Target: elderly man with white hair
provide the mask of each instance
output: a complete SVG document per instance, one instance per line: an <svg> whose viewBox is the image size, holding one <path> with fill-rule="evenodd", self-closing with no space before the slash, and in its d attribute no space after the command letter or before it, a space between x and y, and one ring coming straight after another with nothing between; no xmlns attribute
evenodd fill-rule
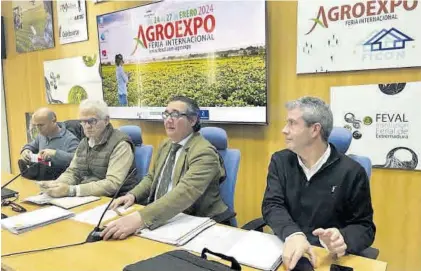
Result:
<svg viewBox="0 0 421 271"><path fill-rule="evenodd" d="M40 185L47 194L53 197L80 196L113 196L129 173L135 170L134 153L134 146L129 137L118 129L114 129L109 120L108 108L105 102L92 100L85 100L81 102L79 109L80 120L86 137L81 141L73 159L69 167L56 181L50 182L42 182ZM129 178L121 189L120 196L131 190L138 182L135 174L131 174Z"/></svg>

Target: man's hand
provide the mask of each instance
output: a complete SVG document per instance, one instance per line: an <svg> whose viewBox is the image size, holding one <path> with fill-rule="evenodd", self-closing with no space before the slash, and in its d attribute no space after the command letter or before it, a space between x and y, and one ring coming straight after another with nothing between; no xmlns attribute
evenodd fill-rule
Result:
<svg viewBox="0 0 421 271"><path fill-rule="evenodd" d="M45 149L41 151L40 151L39 155L42 160L46 161L51 160L51 158L55 156L56 152L56 150L50 149Z"/></svg>
<svg viewBox="0 0 421 271"><path fill-rule="evenodd" d="M295 267L298 261L305 253L309 254L312 265L315 266L316 264L316 256L312 249L312 248L305 235L298 234L288 238L287 239L284 245L284 249L282 257L284 265L287 270L293 270Z"/></svg>
<svg viewBox="0 0 421 271"><path fill-rule="evenodd" d="M52 197L67 197L69 194L70 188L68 184L54 181L50 182L42 182L42 184L40 184L41 190L45 192L48 195Z"/></svg>
<svg viewBox="0 0 421 271"><path fill-rule="evenodd" d="M111 205L109 209L114 210L116 210L119 206L124 205L123 208L126 209L132 205L133 205L135 201L135 197L134 195L129 193L124 196L117 198Z"/></svg>
<svg viewBox="0 0 421 271"><path fill-rule="evenodd" d="M119 239L121 240L126 238L137 231L137 230L145 227L145 226L138 211L114 221L110 222L106 227L101 233L101 237L105 240L112 239Z"/></svg>
<svg viewBox="0 0 421 271"><path fill-rule="evenodd" d="M32 151L28 150L30 149L26 149L22 151L21 155L21 159L27 162L30 162L31 160L31 155L33 155Z"/></svg>
<svg viewBox="0 0 421 271"><path fill-rule="evenodd" d="M329 228L327 229L319 228L313 231L313 235L318 236L320 240L321 241L326 245L328 250L332 253L337 254L338 257L344 256L347 248L347 246L342 235L338 229L336 228Z"/></svg>

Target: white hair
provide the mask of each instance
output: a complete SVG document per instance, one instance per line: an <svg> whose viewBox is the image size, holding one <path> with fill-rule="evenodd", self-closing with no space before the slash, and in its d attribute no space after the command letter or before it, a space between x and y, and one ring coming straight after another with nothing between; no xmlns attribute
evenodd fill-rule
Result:
<svg viewBox="0 0 421 271"><path fill-rule="evenodd" d="M102 100L93 100L87 99L85 100L84 100L80 103L79 108L80 111L85 110L90 110L94 111L97 116L101 119L105 119L105 118L109 117L109 113L107 104Z"/></svg>

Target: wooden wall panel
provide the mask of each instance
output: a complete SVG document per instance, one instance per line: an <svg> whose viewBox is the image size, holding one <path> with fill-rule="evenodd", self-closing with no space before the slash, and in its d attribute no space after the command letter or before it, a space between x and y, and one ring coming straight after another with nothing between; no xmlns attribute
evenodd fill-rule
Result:
<svg viewBox="0 0 421 271"><path fill-rule="evenodd" d="M261 203L266 183L267 168L272 153L285 147L282 131L286 115L284 108L285 102L306 95L314 95L329 101L329 87L335 86L412 81L421 81L421 68L352 72L344 72L329 74L306 75L296 76L296 1L272 1L268 3L269 63L269 126L218 125L228 131L230 147L240 149L242 155L236 191L235 203L240 226L254 218L261 216ZM52 49L22 54L17 54L15 50L11 1L1 1L2 13L6 21L8 59L4 61L4 76L13 172L17 171L16 163L20 149L26 140L24 113L32 111L41 106L47 105L44 92L43 61L94 53L98 50L96 23L96 15L139 5L142 2L107 2L95 5L88 1L87 9L89 33L89 41L66 45L59 45L57 32L55 34L56 47ZM380 249L380 259L389 263L388 271L421 270L421 172L414 172L395 170L374 169L371 182L372 195L377 229L375 247ZM160 141L165 138L165 132L161 123L134 121L112 121L115 126L131 123L142 127L145 143L153 145L156 149ZM50 107L57 112L59 119L77 118L77 107L72 105L54 105ZM57 31L57 21L55 17L54 29Z"/></svg>

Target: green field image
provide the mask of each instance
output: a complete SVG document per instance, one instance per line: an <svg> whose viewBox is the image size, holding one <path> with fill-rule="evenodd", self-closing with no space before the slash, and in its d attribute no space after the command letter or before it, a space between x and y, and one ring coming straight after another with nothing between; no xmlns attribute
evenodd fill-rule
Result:
<svg viewBox="0 0 421 271"><path fill-rule="evenodd" d="M21 13L21 18L22 28L16 29L15 27L16 49L18 53L27 52L49 48L54 46L53 42L49 42L47 43L44 39L44 30L47 18L47 14L44 8L43 2L35 2L35 6L22 1L18 1L19 6L24 10ZM36 36L33 35L33 31L30 29L32 25L36 32Z"/></svg>
<svg viewBox="0 0 421 271"><path fill-rule="evenodd" d="M220 57L208 60L207 58L157 62L141 64L125 64L122 69L129 74L128 95L129 106L155 106L162 107L166 106L168 99L176 94L183 95L193 98L203 107L231 107L266 106L266 79L265 54L260 55L227 57ZM112 65L102 65L104 99L109 106L119 106L117 92L117 87L115 71L116 67Z"/></svg>

